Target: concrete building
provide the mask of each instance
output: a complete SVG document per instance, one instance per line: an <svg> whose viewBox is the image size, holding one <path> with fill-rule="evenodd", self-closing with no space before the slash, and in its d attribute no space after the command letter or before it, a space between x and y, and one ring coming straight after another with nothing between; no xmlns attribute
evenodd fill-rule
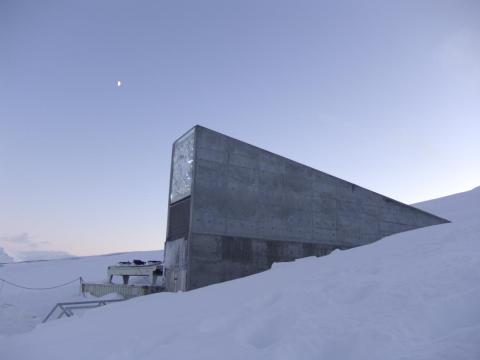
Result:
<svg viewBox="0 0 480 360"><path fill-rule="evenodd" d="M188 290L253 274L270 268L273 262L290 261L301 257L326 255L335 249L345 249L374 242L387 235L427 226L449 222L444 219L386 197L330 175L200 126L196 126L173 143L167 234L165 245L165 285L167 291Z"/></svg>

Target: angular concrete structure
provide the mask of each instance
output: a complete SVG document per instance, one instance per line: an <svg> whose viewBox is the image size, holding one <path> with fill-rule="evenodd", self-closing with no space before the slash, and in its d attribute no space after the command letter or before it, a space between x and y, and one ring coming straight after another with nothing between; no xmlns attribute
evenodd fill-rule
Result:
<svg viewBox="0 0 480 360"><path fill-rule="evenodd" d="M449 221L386 197L330 175L197 125L173 144L167 235L165 246L165 283L167 291L184 291L253 274L270 268L273 262L290 261L301 257L326 255L336 248L345 249L374 242L387 235Z"/></svg>

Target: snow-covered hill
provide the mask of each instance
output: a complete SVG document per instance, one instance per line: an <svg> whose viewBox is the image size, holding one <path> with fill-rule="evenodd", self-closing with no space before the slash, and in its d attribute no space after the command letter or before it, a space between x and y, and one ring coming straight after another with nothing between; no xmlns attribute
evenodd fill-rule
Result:
<svg viewBox="0 0 480 360"><path fill-rule="evenodd" d="M56 260L72 258L77 257L67 252L61 251L50 251L52 250L44 251L36 250L34 251L18 251L14 253L16 260L20 262L28 261L51 260Z"/></svg>
<svg viewBox="0 0 480 360"><path fill-rule="evenodd" d="M480 187L473 188L473 190L448 196L432 200L419 203L412 205L426 211L446 218L454 222L477 222L480 218Z"/></svg>
<svg viewBox="0 0 480 360"><path fill-rule="evenodd" d="M122 261L137 259L153 260L158 259L163 259L163 251L147 251L145 252L134 252L96 256L81 257L58 260L23 262L8 264L0 268L0 277L16 284L27 287L49 287L68 282L81 276L86 282L101 282L107 280L106 272L107 266ZM66 286L50 290L28 290L15 287L0 281L0 334L11 334L29 331L38 325L41 321L57 302L78 301L87 300L80 294L79 281ZM2 355L0 345L0 360L6 360ZM132 278L132 281L141 281L140 278Z"/></svg>
<svg viewBox="0 0 480 360"><path fill-rule="evenodd" d="M196 359L317 359L340 360L357 359L380 360L480 360L480 219L478 215L480 204L480 192L478 188L468 192L419 204L420 207L451 219L452 223L407 232L388 237L373 244L345 251L336 251L325 257L304 259L291 263L277 264L269 271L242 279L215 285L185 293L164 293L147 296L89 311L82 317L64 319L45 324L28 333L0 339L2 360L51 359Z"/></svg>
<svg viewBox="0 0 480 360"><path fill-rule="evenodd" d="M1 246L0 249L0 264L5 263L10 263L14 262L14 259L6 252L5 251Z"/></svg>

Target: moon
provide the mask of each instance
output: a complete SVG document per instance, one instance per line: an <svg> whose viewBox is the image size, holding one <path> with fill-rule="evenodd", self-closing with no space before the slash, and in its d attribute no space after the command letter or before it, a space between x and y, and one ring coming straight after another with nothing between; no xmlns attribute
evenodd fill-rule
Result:
<svg viewBox="0 0 480 360"><path fill-rule="evenodd" d="M118 80L117 81L117 87L121 87L122 85L122 81Z"/></svg>

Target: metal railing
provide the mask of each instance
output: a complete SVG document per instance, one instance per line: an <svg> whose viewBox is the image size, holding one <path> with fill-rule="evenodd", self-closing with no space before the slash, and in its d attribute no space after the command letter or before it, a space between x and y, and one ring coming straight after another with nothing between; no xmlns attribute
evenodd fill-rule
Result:
<svg viewBox="0 0 480 360"><path fill-rule="evenodd" d="M58 319L64 316L70 317L74 315L73 310L84 309L88 309L100 307L106 305L109 303L124 301L127 299L116 299L112 300L95 300L91 301L69 302L57 303L50 312L45 318L42 322L43 323L49 320L49 319L54 313L58 309L60 310L60 314L56 318Z"/></svg>

